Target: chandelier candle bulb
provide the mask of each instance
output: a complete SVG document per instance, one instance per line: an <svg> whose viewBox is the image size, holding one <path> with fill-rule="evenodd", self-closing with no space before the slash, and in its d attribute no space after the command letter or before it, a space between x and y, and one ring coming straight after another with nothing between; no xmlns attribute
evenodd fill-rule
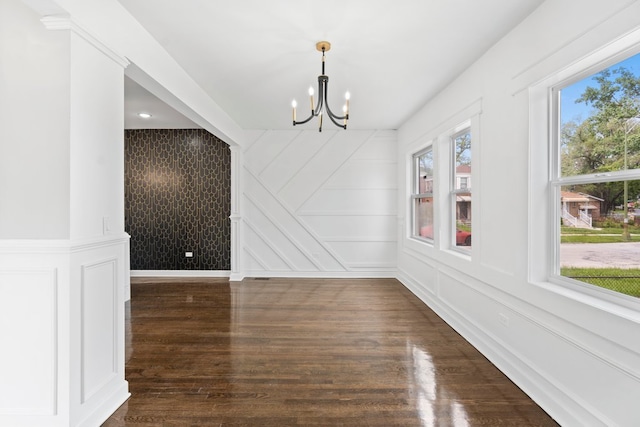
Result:
<svg viewBox="0 0 640 427"><path fill-rule="evenodd" d="M292 106L293 122L297 121L296 120L296 109L297 103L294 98L291 104Z"/></svg>
<svg viewBox="0 0 640 427"><path fill-rule="evenodd" d="M314 97L314 91L313 87L309 87L309 91L308 91L310 98L310 102L311 110L313 113L314 109L314 100L313 95Z"/></svg>
<svg viewBox="0 0 640 427"><path fill-rule="evenodd" d="M345 110L345 114L348 115L349 109L350 92L347 91L345 94L346 106Z"/></svg>

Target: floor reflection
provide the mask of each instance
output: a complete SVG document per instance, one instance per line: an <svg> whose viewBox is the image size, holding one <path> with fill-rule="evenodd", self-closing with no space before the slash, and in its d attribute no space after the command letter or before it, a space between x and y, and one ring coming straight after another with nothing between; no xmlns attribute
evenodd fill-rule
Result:
<svg viewBox="0 0 640 427"><path fill-rule="evenodd" d="M470 427L467 414L464 405L457 401L454 394L447 389L436 376L437 369L435 368L430 354L420 346L407 340L407 353L413 365L412 375L408 380L408 387L413 389L417 397L416 407L423 427L433 427L441 424L446 420L446 425L461 427ZM442 402L446 402L443 408Z"/></svg>
<svg viewBox="0 0 640 427"><path fill-rule="evenodd" d="M472 426L476 425L557 426L552 420L471 346L398 282L392 279L352 280L285 279L249 280L233 284L221 279L134 282L127 324L127 378L132 396L104 425L115 426L249 425L255 426L326 425L361 426Z"/></svg>

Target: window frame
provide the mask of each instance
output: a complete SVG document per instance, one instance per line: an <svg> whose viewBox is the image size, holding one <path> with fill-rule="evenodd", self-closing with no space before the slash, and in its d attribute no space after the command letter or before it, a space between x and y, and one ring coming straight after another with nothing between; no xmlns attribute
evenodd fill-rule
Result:
<svg viewBox="0 0 640 427"><path fill-rule="evenodd" d="M451 135L464 128L471 127L473 151L477 159L480 152L479 128L482 111L483 98L478 98L468 105L454 113L434 127L408 144L404 156L405 167L404 178L404 200L405 210L402 221L403 237L402 249L421 259L439 258L440 256L453 257L456 261L471 262L471 251L457 248L450 248L447 237L452 231L448 219L450 215L449 197L450 177L450 153ZM413 229L413 200L411 196L415 187L413 180L414 175L413 156L426 148L432 146L434 162L434 230L433 241L414 236ZM473 227L480 223L481 213L476 207L472 215ZM477 177L481 171L478 164L472 171L471 181L478 182ZM474 262L480 262L480 253L474 255ZM476 187L474 198L478 198L480 193ZM479 239L474 236L474 244L478 245ZM472 202L477 206L476 199Z"/></svg>
<svg viewBox="0 0 640 427"><path fill-rule="evenodd" d="M555 255L549 275L551 281L565 285L570 284L575 288L581 289L593 295L608 296L615 299L619 297L637 299L628 295L564 276L560 275L560 260L561 230L560 221L562 217L560 199L562 188L566 186L599 183L607 183L640 180L640 168L577 175L562 175L561 132L561 91L571 85L629 58L634 55L620 54L606 62L594 65L589 69L562 81L550 87L550 98L551 134L549 142L550 148L550 175L549 179L552 215L552 242L554 246L553 251Z"/></svg>
<svg viewBox="0 0 640 427"><path fill-rule="evenodd" d="M528 85L529 101L529 163L528 230L529 250L527 266L527 275L529 283L619 316L640 320L640 299L559 275L560 223L560 190L562 186L584 182L604 182L624 179L631 180L636 174L632 171L616 171L615 175L599 176L592 174L576 177L562 177L560 169L560 123L558 91L640 52L640 31L634 31L555 72L546 72L546 78L539 79L535 84Z"/></svg>

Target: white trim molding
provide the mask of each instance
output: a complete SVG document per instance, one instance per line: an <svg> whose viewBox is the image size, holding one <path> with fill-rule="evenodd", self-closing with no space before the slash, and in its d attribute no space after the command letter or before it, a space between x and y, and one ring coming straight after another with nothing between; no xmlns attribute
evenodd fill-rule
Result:
<svg viewBox="0 0 640 427"><path fill-rule="evenodd" d="M213 277L228 278L231 276L231 272L227 270L131 270L131 277L182 277L186 278L193 277Z"/></svg>
<svg viewBox="0 0 640 427"><path fill-rule="evenodd" d="M242 252L240 249L242 246L243 225L241 211L242 213L241 190L242 186L241 171L242 158L243 154L241 148L237 146L229 146L231 157L231 186L230 191L231 211L230 218L231 224L230 237L231 235L230 250L230 263L231 271L228 277L233 281L240 281L244 276L242 273L242 260L241 256Z"/></svg>
<svg viewBox="0 0 640 427"><path fill-rule="evenodd" d="M66 30L70 30L79 36L115 62L123 68L125 68L131 63L123 56L114 51L92 34L67 15L52 15L41 18L41 21L46 29L55 31Z"/></svg>

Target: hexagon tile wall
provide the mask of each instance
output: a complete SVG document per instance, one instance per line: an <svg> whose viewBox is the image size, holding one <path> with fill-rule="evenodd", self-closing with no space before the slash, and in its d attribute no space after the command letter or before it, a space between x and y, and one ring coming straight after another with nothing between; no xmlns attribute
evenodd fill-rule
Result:
<svg viewBox="0 0 640 427"><path fill-rule="evenodd" d="M125 130L125 229L131 236L131 270L230 270L230 151L226 144L204 129L155 129ZM193 256L187 257L186 252L191 252Z"/></svg>

